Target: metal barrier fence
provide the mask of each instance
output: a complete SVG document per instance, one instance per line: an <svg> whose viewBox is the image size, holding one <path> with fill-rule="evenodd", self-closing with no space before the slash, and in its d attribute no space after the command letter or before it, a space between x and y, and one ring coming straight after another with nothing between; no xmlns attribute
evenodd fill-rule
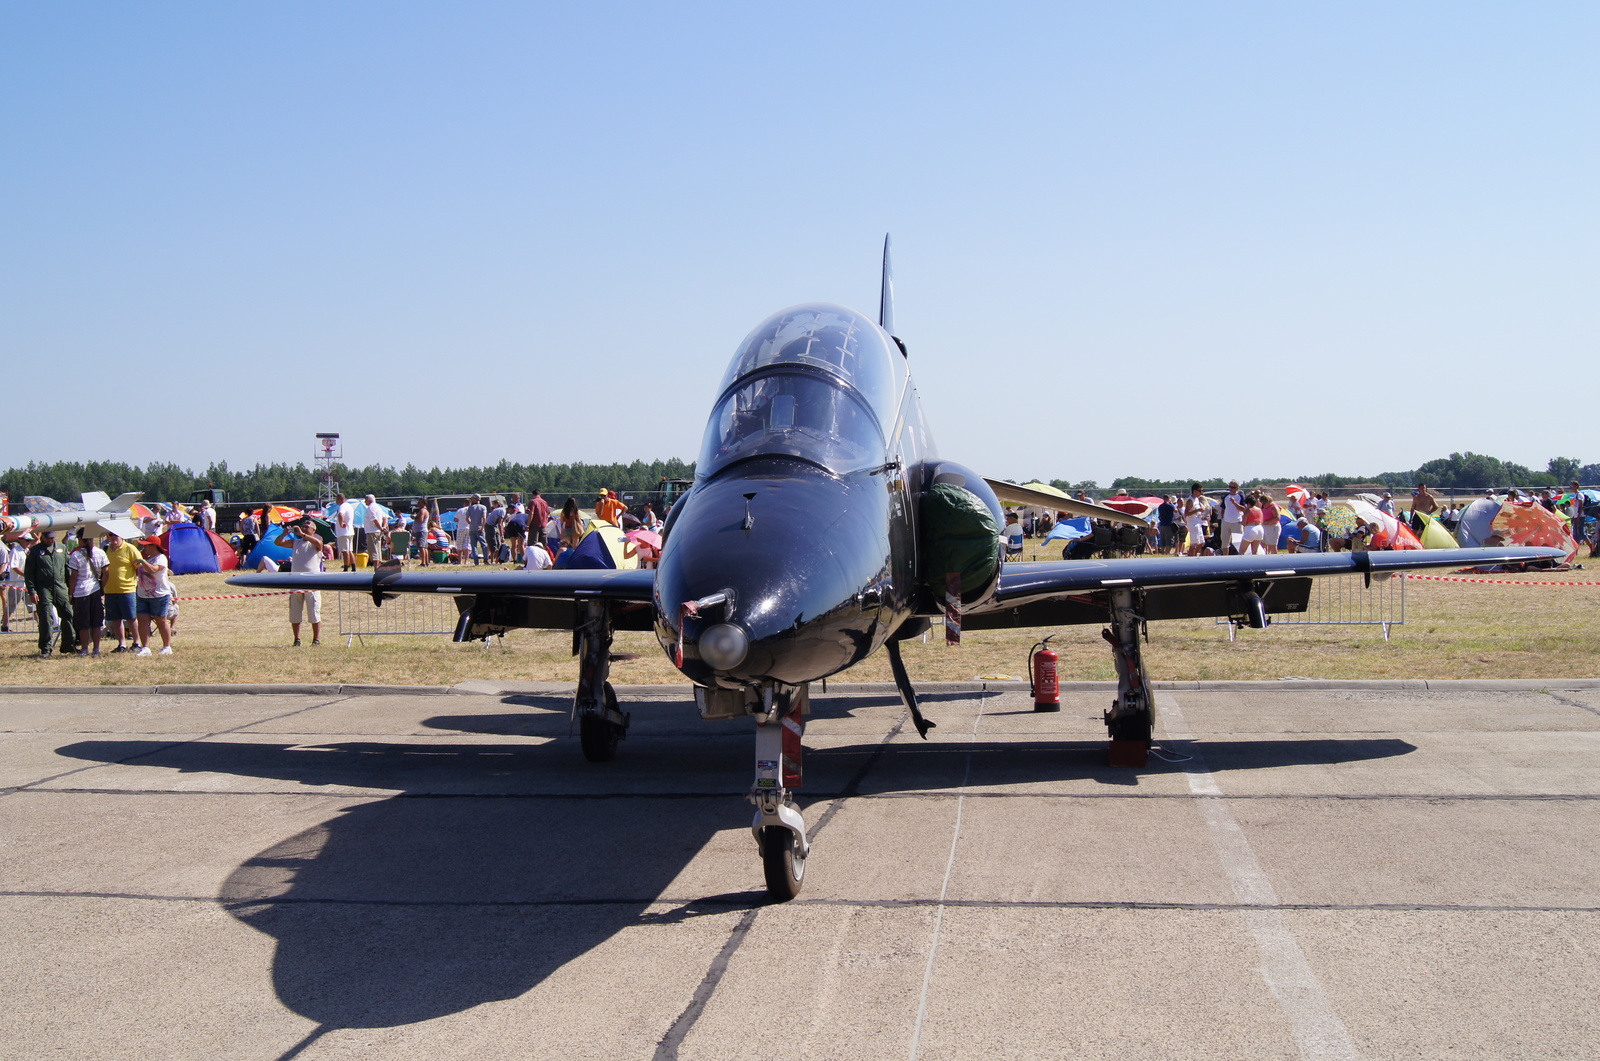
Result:
<svg viewBox="0 0 1600 1061"><path fill-rule="evenodd" d="M9 580L0 581L0 591L12 606L6 625L12 634L26 635L30 641L36 639L38 630L35 616L26 600L23 580Z"/></svg>
<svg viewBox="0 0 1600 1061"><path fill-rule="evenodd" d="M378 607L367 593L337 592L332 594L336 599L337 635L347 637L346 647L365 636L418 635L453 634L459 615L453 595L412 593L398 594Z"/></svg>
<svg viewBox="0 0 1600 1061"><path fill-rule="evenodd" d="M1312 580L1311 592L1305 612L1271 613L1271 626L1350 625L1381 626L1386 642L1390 637L1390 628L1405 622L1406 578L1402 576L1374 577L1368 587L1362 574L1319 577ZM1216 623L1228 625L1230 642L1236 638L1236 628L1228 618L1219 617Z"/></svg>

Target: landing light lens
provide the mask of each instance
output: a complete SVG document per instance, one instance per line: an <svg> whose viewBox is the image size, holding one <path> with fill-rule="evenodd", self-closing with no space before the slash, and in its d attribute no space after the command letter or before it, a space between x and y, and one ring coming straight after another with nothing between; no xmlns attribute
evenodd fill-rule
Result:
<svg viewBox="0 0 1600 1061"><path fill-rule="evenodd" d="M743 662L747 654L749 645L748 635L742 627L727 622L710 627L702 634L698 641L699 654L703 661L718 670L731 670Z"/></svg>

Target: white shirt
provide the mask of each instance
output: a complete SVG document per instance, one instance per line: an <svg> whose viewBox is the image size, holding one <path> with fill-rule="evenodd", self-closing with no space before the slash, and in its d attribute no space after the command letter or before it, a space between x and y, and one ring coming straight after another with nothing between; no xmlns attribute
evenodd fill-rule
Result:
<svg viewBox="0 0 1600 1061"><path fill-rule="evenodd" d="M540 570L550 567L553 561L544 545L540 543L534 543L527 546L525 550L525 557L524 570Z"/></svg>
<svg viewBox="0 0 1600 1061"><path fill-rule="evenodd" d="M355 528L354 524L355 504L347 500L337 506L335 517L335 531L338 536L345 537L353 537Z"/></svg>
<svg viewBox="0 0 1600 1061"><path fill-rule="evenodd" d="M1243 493L1230 493L1224 496L1224 510L1223 521L1230 523L1243 523Z"/></svg>
<svg viewBox="0 0 1600 1061"><path fill-rule="evenodd" d="M322 551L314 542L299 538L294 538L290 561L290 571L296 573L318 573L323 570Z"/></svg>
<svg viewBox="0 0 1600 1061"><path fill-rule="evenodd" d="M201 527L207 530L214 530L216 523L216 514L215 509L210 506L204 506L200 512L200 518L199 522Z"/></svg>
<svg viewBox="0 0 1600 1061"><path fill-rule="evenodd" d="M364 524L366 530L370 533L382 531L386 524L381 510L375 501L367 506Z"/></svg>
<svg viewBox="0 0 1600 1061"><path fill-rule="evenodd" d="M152 558L145 558L151 564L159 569L152 574L141 571L137 574L137 596L148 599L173 595L173 589L169 577L169 566L165 554L158 553Z"/></svg>
<svg viewBox="0 0 1600 1061"><path fill-rule="evenodd" d="M68 571L73 573L71 595L75 597L89 596L100 589L100 576L108 564L108 558L102 549L92 546L89 555L85 556L85 550L81 547L72 551L67 560Z"/></svg>
<svg viewBox="0 0 1600 1061"><path fill-rule="evenodd" d="M23 578L23 571L26 559L26 549L20 544L14 543L10 546L7 564L10 571L15 572L15 578Z"/></svg>

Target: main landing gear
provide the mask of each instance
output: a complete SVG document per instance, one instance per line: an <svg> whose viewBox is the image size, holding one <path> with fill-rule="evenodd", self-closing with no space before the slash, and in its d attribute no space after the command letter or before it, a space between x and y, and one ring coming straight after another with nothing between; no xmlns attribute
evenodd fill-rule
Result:
<svg viewBox="0 0 1600 1061"><path fill-rule="evenodd" d="M792 790L802 782L802 742L805 710L809 699L809 685L791 686L768 684L761 688L761 713L756 715L755 778L748 799L756 807L752 828L762 862L769 895L776 903L793 899L801 890L810 846L803 817L794 803Z"/></svg>
<svg viewBox="0 0 1600 1061"><path fill-rule="evenodd" d="M617 742L626 735L631 717L620 710L617 696L609 680L610 651L613 639L609 610L603 601L587 601L582 604L584 612L582 623L575 632L575 653L580 657L579 677L573 705L573 717L577 721L584 758L592 762L609 761L615 757Z"/></svg>
<svg viewBox="0 0 1600 1061"><path fill-rule="evenodd" d="M1153 699L1140 649L1140 635L1144 632L1145 621L1138 611L1134 588L1116 587L1110 590L1111 627L1101 632L1113 649L1118 680L1117 697L1104 717L1110 736L1110 765L1142 768L1147 765L1153 730L1154 714Z"/></svg>

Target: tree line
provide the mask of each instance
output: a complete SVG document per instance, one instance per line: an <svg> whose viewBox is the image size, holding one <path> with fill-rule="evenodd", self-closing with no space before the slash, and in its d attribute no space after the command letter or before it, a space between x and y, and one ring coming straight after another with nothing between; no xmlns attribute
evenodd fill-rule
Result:
<svg viewBox="0 0 1600 1061"><path fill-rule="evenodd" d="M73 502L84 492L99 490L113 496L135 490L156 501L187 501L193 491L215 488L225 491L229 502L265 502L317 498L321 479L316 469L301 464L257 464L252 469L235 471L224 462L212 463L202 474L168 463L153 463L146 467L110 462L35 462L0 473L0 488L16 501L33 494ZM677 459L607 464L525 464L502 461L495 466L424 470L408 464L403 470L373 464L360 469L334 464L335 476L344 492L355 497L368 493L382 497L449 495L541 489L544 493L593 497L603 486L620 492L658 490L661 478L692 479L694 464Z"/></svg>

